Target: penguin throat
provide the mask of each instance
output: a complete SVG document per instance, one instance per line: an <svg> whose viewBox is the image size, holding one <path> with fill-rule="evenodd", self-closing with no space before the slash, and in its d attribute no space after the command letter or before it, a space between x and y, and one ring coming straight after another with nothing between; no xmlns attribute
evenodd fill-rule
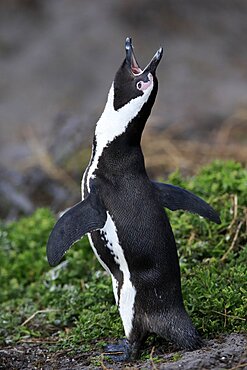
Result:
<svg viewBox="0 0 247 370"><path fill-rule="evenodd" d="M131 63L131 71L135 76L140 75L143 71L139 66L135 58L134 54L132 54Z"/></svg>
<svg viewBox="0 0 247 370"><path fill-rule="evenodd" d="M129 102L119 109L117 110L114 109L114 83L113 83L109 92L107 102L104 111L101 116L96 125L95 136L96 136L97 146L102 149L105 147L117 137L124 133L129 125L134 125L134 119L138 116L141 111L143 106L147 101L151 93L151 89L146 89L142 95L130 100Z"/></svg>
<svg viewBox="0 0 247 370"><path fill-rule="evenodd" d="M104 110L96 125L95 136L95 141L96 145L93 149L93 153L88 171L87 184L88 189L90 189L89 184L90 178L92 178L98 166L99 161L105 148L106 148L117 138L128 131L129 141L134 145L139 145L142 131L151 109L145 114L146 118L142 120L142 128L139 127L140 119L137 119L141 110L149 98L152 89L148 89L144 91L143 95L131 100L131 101L118 110L116 111L113 104L114 98L114 83L113 83L109 92L108 99ZM136 124L138 120L138 126Z"/></svg>
<svg viewBox="0 0 247 370"><path fill-rule="evenodd" d="M131 70L134 75L137 76L141 74L142 74L143 71L140 67L136 66L131 66Z"/></svg>

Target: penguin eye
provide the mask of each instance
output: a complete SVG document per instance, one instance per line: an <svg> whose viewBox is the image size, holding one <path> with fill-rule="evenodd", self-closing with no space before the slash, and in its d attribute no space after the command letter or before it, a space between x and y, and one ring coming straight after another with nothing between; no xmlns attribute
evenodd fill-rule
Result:
<svg viewBox="0 0 247 370"><path fill-rule="evenodd" d="M138 90L141 90L142 88L142 81L138 81L140 82L137 82L136 86Z"/></svg>

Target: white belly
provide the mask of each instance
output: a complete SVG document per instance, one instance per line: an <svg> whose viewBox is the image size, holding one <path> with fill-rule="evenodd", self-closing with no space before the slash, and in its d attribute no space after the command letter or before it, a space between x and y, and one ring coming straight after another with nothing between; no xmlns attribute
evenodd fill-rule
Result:
<svg viewBox="0 0 247 370"><path fill-rule="evenodd" d="M104 233L104 239L107 243L106 248L108 248L113 256L115 261L119 266L120 271L123 273L123 283L120 290L118 298L118 282L115 278L111 273L108 267L102 260L97 252L91 237L89 233L88 236L91 246L97 258L104 269L110 274L112 279L113 291L116 303L118 306L120 314L123 324L126 337L128 337L131 332L132 328L132 324L134 316L134 306L135 302L136 290L131 281L130 277L130 273L127 262L125 258L123 249L120 245L115 224L108 211L107 212L107 219L105 224L103 228L98 231ZM84 198L84 184L87 183L88 190L90 193L89 182L89 174L87 177L85 171L82 181L82 201Z"/></svg>
<svg viewBox="0 0 247 370"><path fill-rule="evenodd" d="M105 238L107 241L107 246L111 252L113 256L115 261L118 265L123 274L123 283L120 292L119 302L117 297L116 300L124 327L125 333L127 337L130 333L132 328L132 323L134 315L134 307L136 292L136 290L132 283L130 279L130 274L127 262L125 258L123 249L120 244L118 239L117 230L113 220L107 211L107 219L104 227L102 230L105 234ZM115 290L115 297L117 296L116 287L113 286L113 290ZM113 277L114 284L116 281Z"/></svg>
<svg viewBox="0 0 247 370"><path fill-rule="evenodd" d="M101 259L97 252L90 235L88 235L90 243L96 256L103 267L107 272L111 274L114 295L116 303L118 306L120 314L123 324L126 337L128 337L131 331L134 314L134 307L136 292L136 290L132 283L130 279L130 274L127 262L125 258L123 250L119 242L116 227L111 217L107 211L107 218L106 222L104 226L100 231L104 233L104 239L107 243L106 249L107 247L113 256L115 261L119 266L120 271L123 273L123 283L118 298L118 282L112 274L107 266Z"/></svg>

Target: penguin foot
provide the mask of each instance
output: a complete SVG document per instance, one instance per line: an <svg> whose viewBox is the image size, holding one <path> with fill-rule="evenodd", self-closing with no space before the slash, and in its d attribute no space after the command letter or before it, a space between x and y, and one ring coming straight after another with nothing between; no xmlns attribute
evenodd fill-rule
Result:
<svg viewBox="0 0 247 370"><path fill-rule="evenodd" d="M132 352L131 350L131 346L127 339L124 339L117 344L108 344L105 348L105 355L107 355L112 361L117 362L122 362L127 361L132 359L132 355L131 357Z"/></svg>
<svg viewBox="0 0 247 370"><path fill-rule="evenodd" d="M126 339L121 340L118 344L113 343L115 344L109 344L105 346L106 353L107 352L120 352L125 350L126 346L128 346L128 340Z"/></svg>

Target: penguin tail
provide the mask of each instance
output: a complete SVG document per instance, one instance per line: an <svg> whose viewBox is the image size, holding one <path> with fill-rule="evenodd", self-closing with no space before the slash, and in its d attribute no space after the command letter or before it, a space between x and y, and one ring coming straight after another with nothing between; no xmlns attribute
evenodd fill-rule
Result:
<svg viewBox="0 0 247 370"><path fill-rule="evenodd" d="M182 309L177 312L172 311L167 316L167 313L162 321L162 318L157 331L155 332L162 337L176 344L182 349L193 350L201 348L203 345L203 341L200 335L194 326L190 318L185 309Z"/></svg>
<svg viewBox="0 0 247 370"><path fill-rule="evenodd" d="M193 325L189 328L187 327L184 331L183 329L183 333L179 332L172 333L175 334L175 336L170 339L182 349L189 350L195 350L201 348L203 345L203 341L201 337Z"/></svg>

